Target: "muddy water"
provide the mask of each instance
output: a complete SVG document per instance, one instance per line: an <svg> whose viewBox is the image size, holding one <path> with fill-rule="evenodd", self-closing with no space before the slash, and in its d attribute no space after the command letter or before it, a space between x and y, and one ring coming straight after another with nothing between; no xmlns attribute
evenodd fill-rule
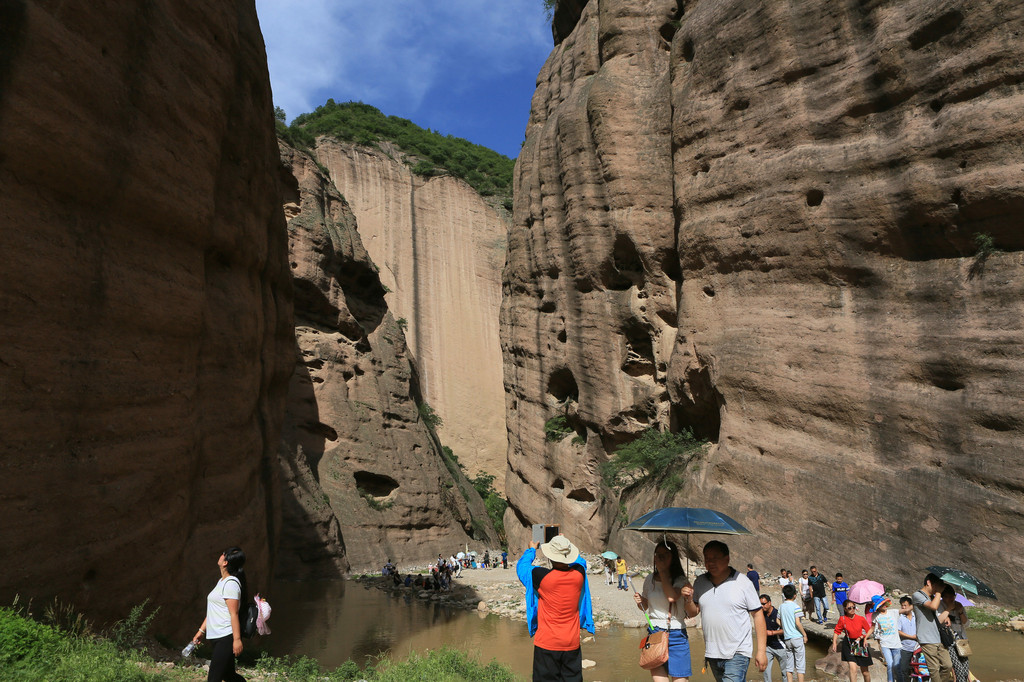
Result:
<svg viewBox="0 0 1024 682"><path fill-rule="evenodd" d="M273 591L272 635L262 641L272 655L305 655L317 658L324 667L334 668L350 658L363 665L385 651L401 658L413 651L450 646L474 653L485 661L495 658L527 680L531 676L532 644L525 623L389 594L357 583L339 581L320 583L277 583ZM637 666L639 630L628 628L599 629L593 641L583 643L583 656L598 664L583 673L586 682L647 681L651 676ZM1024 635L984 630L972 630L972 670L982 682L1002 680L1024 680ZM807 680L837 680L814 670L813 662L826 654L824 642L809 644ZM700 675L699 664L703 655L703 641L699 631L692 632L691 646L695 680L712 680L710 672ZM872 680L885 682L884 665L872 666ZM747 676L749 680L761 680L761 676L752 665ZM773 679L781 679L776 663Z"/></svg>

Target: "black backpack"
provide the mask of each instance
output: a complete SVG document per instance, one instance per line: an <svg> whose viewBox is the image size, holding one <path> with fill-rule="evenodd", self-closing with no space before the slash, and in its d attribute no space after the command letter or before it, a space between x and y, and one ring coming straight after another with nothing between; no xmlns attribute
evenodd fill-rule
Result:
<svg viewBox="0 0 1024 682"><path fill-rule="evenodd" d="M248 604L240 604L239 609L239 621L242 638L251 639L257 632L257 620L259 613L258 608L254 600L250 600Z"/></svg>
<svg viewBox="0 0 1024 682"><path fill-rule="evenodd" d="M258 608L255 601L250 601L247 605L241 606L239 610L239 619L242 636L247 639L253 638L257 631Z"/></svg>

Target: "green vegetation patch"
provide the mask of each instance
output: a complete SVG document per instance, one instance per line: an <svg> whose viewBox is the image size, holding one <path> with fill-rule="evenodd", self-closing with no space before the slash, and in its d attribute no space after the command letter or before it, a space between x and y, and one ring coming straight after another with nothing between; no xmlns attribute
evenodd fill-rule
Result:
<svg viewBox="0 0 1024 682"><path fill-rule="evenodd" d="M0 679L33 682L63 682L97 680L113 682L147 682L151 680L171 679L167 675L154 671L155 663L143 657L137 652L119 648L113 641L88 634L90 628L81 628L78 635L64 631L54 626L37 622L15 608L0 608Z"/></svg>
<svg viewBox="0 0 1024 682"><path fill-rule="evenodd" d="M517 679L508 668L495 661L485 664L459 650L444 647L422 653L412 652L408 659L399 661L386 656L380 658L373 664L362 670L351 659L332 671L323 670L315 659L304 657L293 659L289 657L275 658L264 653L256 663L257 670L282 681L293 682L345 682L359 680L370 682L477 682L513 682Z"/></svg>
<svg viewBox="0 0 1024 682"><path fill-rule="evenodd" d="M544 426L545 438L548 442L558 442L574 432L565 415L558 415L546 421Z"/></svg>
<svg viewBox="0 0 1024 682"><path fill-rule="evenodd" d="M503 548L507 548L507 540L503 520L504 514L508 506L507 500L501 496L493 486L495 476L481 471L470 481L483 500L489 517L499 537L499 542Z"/></svg>
<svg viewBox="0 0 1024 682"><path fill-rule="evenodd" d="M419 158L411 170L415 173L427 176L446 172L464 180L483 196L499 195L510 198L514 160L492 150L464 139L422 128L406 119L394 116L387 116L373 106L357 102L338 104L331 99L313 112L297 116L290 126L285 127L278 119L278 132L290 145L307 148L313 147L316 135L325 135L367 146L375 146L382 141L390 141L407 153Z"/></svg>
<svg viewBox="0 0 1024 682"><path fill-rule="evenodd" d="M177 665L172 668L162 668L151 658L137 651L120 648L110 639L91 634L91 629L76 627L73 633L56 626L38 622L18 608L0 607L0 680L35 682L120 682L193 681L206 679L206 672L191 665ZM517 679L510 669L493 660L485 664L473 656L452 648L443 648L422 653L413 652L405 661L383 656L363 669L350 660L333 670L326 670L313 658L272 657L263 652L253 665L263 676L283 682L339 682L365 679L370 682L456 681L512 682ZM142 604L121 625L121 635L130 634L131 639L147 621ZM75 614L78 623L84 622Z"/></svg>
<svg viewBox="0 0 1024 682"><path fill-rule="evenodd" d="M652 428L647 430L638 438L617 448L614 455L601 466L602 478L610 488L619 489L646 481L658 481L666 491L673 492L680 489L685 481L685 475L692 461L704 451L707 441L699 439L689 430L673 433Z"/></svg>

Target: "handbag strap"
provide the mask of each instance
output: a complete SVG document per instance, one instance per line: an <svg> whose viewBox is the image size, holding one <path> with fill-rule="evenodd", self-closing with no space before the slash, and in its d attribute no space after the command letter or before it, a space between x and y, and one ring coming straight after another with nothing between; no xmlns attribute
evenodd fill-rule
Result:
<svg viewBox="0 0 1024 682"><path fill-rule="evenodd" d="M676 602L669 602L669 615L666 619L666 626L665 631L671 630L672 608ZM651 607L647 607L649 608L643 611L645 618L647 622L649 631L653 633L654 627L651 621L648 613Z"/></svg>

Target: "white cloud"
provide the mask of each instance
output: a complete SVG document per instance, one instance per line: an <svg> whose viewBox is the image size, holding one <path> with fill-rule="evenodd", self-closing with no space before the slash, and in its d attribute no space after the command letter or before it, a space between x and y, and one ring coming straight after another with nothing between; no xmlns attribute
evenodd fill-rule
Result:
<svg viewBox="0 0 1024 682"><path fill-rule="evenodd" d="M433 89L460 90L478 82L525 69L537 71L551 49L551 37L541 0L269 0L256 0L267 49L275 103L285 109L290 117L311 110L332 96L336 101L362 100L390 113L415 112Z"/></svg>

